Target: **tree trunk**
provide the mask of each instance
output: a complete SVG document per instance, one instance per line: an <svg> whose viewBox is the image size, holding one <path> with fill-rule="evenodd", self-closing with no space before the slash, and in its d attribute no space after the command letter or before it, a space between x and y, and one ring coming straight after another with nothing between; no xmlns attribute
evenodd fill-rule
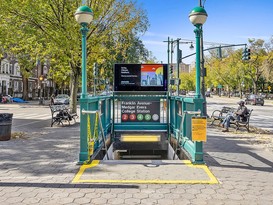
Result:
<svg viewBox="0 0 273 205"><path fill-rule="evenodd" d="M253 94L257 94L257 84L253 79Z"/></svg>
<svg viewBox="0 0 273 205"><path fill-rule="evenodd" d="M70 64L72 72L71 71L70 80L70 96L71 100L70 103L70 107L73 113L76 113L77 111L77 94L79 81L79 77L80 73L79 72L80 68L76 67L76 68L72 65Z"/></svg>
<svg viewBox="0 0 273 205"><path fill-rule="evenodd" d="M23 100L29 101L27 100L29 100L28 93L29 89L28 82L28 78L26 78L23 74L22 78L23 82L23 97L22 95Z"/></svg>

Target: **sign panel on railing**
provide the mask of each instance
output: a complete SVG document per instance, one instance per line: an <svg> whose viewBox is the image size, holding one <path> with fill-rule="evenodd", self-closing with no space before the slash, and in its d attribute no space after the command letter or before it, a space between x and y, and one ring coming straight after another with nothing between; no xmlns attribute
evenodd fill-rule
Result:
<svg viewBox="0 0 273 205"><path fill-rule="evenodd" d="M199 117L193 116L192 119L192 141L201 141L206 142L207 140L207 121L206 117Z"/></svg>
<svg viewBox="0 0 273 205"><path fill-rule="evenodd" d="M159 122L160 120L160 101L135 101L129 100L131 101L121 101L121 121L124 122Z"/></svg>

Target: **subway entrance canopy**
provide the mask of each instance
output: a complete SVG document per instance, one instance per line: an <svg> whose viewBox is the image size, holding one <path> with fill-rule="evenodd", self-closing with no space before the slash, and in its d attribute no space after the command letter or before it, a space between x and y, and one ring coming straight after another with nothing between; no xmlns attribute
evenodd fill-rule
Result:
<svg viewBox="0 0 273 205"><path fill-rule="evenodd" d="M204 99L198 95L193 97L187 97L172 93L172 87L170 83L169 69L167 64L115 64L114 69L114 75L113 94L104 96L93 96L80 99L81 122L80 127L80 143L79 164L92 164L92 161L97 159L104 160L153 159L187 159L194 164L203 164L203 144L206 140L206 117L202 116L202 112Z"/></svg>

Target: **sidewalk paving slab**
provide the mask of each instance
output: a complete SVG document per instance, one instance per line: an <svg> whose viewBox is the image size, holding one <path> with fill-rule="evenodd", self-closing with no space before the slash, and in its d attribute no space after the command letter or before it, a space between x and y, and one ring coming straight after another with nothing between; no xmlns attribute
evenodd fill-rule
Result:
<svg viewBox="0 0 273 205"><path fill-rule="evenodd" d="M72 183L81 166L76 165L78 159L79 147L79 123L72 126L53 128L48 127L42 130L43 135L31 135L26 139L14 139L0 142L0 204L97 204L184 204L246 204L250 205L255 204L273 204L273 152L260 144L254 143L250 143L251 133L243 135L234 132L226 133L222 133L220 129L215 127L208 127L208 142L204 144L205 160L207 166L220 183L216 184L200 184L196 183L184 184L162 184L112 183ZM126 169L123 169L123 174L126 175ZM181 175L188 174L185 172L181 172Z"/></svg>

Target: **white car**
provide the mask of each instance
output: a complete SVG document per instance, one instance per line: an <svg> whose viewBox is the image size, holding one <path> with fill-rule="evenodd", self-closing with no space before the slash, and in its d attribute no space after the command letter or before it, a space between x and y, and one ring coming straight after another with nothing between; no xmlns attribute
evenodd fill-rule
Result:
<svg viewBox="0 0 273 205"><path fill-rule="evenodd" d="M194 92L196 91L190 91L185 95L188 97L194 97L196 93Z"/></svg>
<svg viewBox="0 0 273 205"><path fill-rule="evenodd" d="M70 97L66 94L61 94L57 95L54 99L54 105L61 104L69 104L70 100Z"/></svg>

